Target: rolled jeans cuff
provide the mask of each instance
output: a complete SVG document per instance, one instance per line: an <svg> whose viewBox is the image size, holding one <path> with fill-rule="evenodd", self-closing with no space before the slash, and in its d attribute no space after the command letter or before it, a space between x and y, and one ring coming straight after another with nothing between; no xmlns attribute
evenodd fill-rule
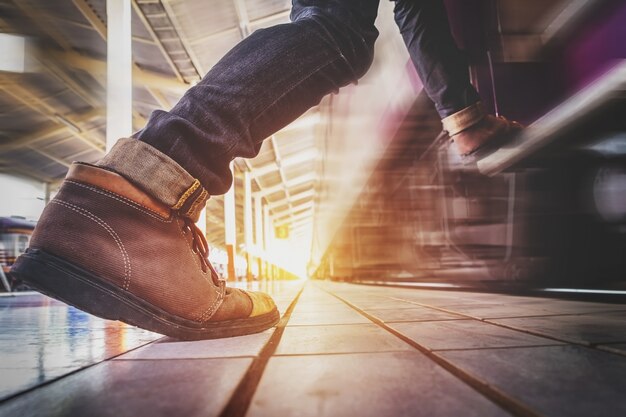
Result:
<svg viewBox="0 0 626 417"><path fill-rule="evenodd" d="M108 153L96 165L116 172L179 214L197 221L201 212L210 196L201 184L183 168L171 158L145 142L130 138L123 138L118 141Z"/></svg>
<svg viewBox="0 0 626 417"><path fill-rule="evenodd" d="M448 132L448 136L453 136L467 129L481 121L486 115L485 111L481 102L476 103L442 119L443 129Z"/></svg>

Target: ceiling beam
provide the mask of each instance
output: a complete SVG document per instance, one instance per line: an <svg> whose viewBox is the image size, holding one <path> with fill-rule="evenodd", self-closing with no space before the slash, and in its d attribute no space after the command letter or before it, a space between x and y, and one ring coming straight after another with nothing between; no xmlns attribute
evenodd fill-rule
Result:
<svg viewBox="0 0 626 417"><path fill-rule="evenodd" d="M308 197L315 197L315 189L309 189L296 194L289 195L291 199L290 201L292 207L296 207L299 205L293 202L304 199ZM285 198L272 202L268 202L267 204L274 212L274 209L284 205L288 203L287 199Z"/></svg>
<svg viewBox="0 0 626 417"><path fill-rule="evenodd" d="M252 175L256 177L260 177L278 170L282 170L282 168L300 164L314 160L318 157L319 153L316 149L306 149L302 151L291 155L287 157L275 159L275 161L258 167L254 167L253 170ZM270 139L273 146L276 142L273 135Z"/></svg>
<svg viewBox="0 0 626 417"><path fill-rule="evenodd" d="M36 175L33 171L32 168L21 166L16 165L14 161L9 161L0 159L0 172L8 174L18 175L24 177L35 180L43 182L51 182L55 180L49 177Z"/></svg>
<svg viewBox="0 0 626 417"><path fill-rule="evenodd" d="M21 136L8 143L0 145L0 153L9 151L18 148L29 145L44 139L64 133L70 134L68 125L59 124L57 120L55 125L51 127L47 127L38 131ZM81 125L97 117L102 117L104 113L103 109L93 109L85 113L65 117L70 123L82 130ZM104 142L102 141L95 149L100 150L104 150Z"/></svg>
<svg viewBox="0 0 626 417"><path fill-rule="evenodd" d="M74 128L66 125L66 122L71 125L72 123L69 116L57 114L55 108L49 105L32 93L27 89L16 83L0 85L0 89L35 112L39 113L53 122L66 127L66 131L86 144L96 150L102 151L104 147L101 140L94 140L78 128Z"/></svg>
<svg viewBox="0 0 626 417"><path fill-rule="evenodd" d="M38 58L41 62L43 67L56 78L66 85L75 94L93 107L98 107L102 105L102 100L73 80L72 76L66 73L57 63L62 61L47 58L44 54L43 56ZM72 45L66 41L64 36L57 30L53 22L44 25L40 22L48 21L47 16L40 11L32 7L25 2L21 2L18 6L26 16L28 16L35 26L48 36L55 40L65 51L69 51L73 49ZM133 118L136 125L143 126L147 121L137 111L133 111Z"/></svg>
<svg viewBox="0 0 626 417"><path fill-rule="evenodd" d="M309 182L313 182L317 180L317 174L309 172L289 180L285 183L278 184L274 186L270 187L265 187L252 195L264 197L268 196L277 192L283 191L287 187L295 187Z"/></svg>
<svg viewBox="0 0 626 417"><path fill-rule="evenodd" d="M240 27L234 28L230 28L226 29L216 32L200 37L194 39L189 41L190 45L195 45L204 43L212 40L231 35L235 32L241 33ZM256 19L250 20L249 25L251 31L252 26L256 26L259 27L269 23L274 23L274 21L283 18L288 20L290 13L290 9L282 12Z"/></svg>
<svg viewBox="0 0 626 417"><path fill-rule="evenodd" d="M284 216L281 220L281 218L274 218L274 225L277 226L288 224L290 224L302 218L313 218L313 206L295 212L292 216L288 218Z"/></svg>
<svg viewBox="0 0 626 417"><path fill-rule="evenodd" d="M160 0L158 2L162 7L171 25L172 30L176 33L176 39L180 44L181 48L185 51L187 58L186 60L190 65L198 80L202 78L203 74L207 73L209 68L204 68L202 64L191 45L190 40L185 35L185 26L180 21L173 8L171 0ZM141 0L147 3L154 3L154 0Z"/></svg>
<svg viewBox="0 0 626 417"><path fill-rule="evenodd" d="M104 41L107 42L107 27L101 19L93 10L86 0L72 0L74 4L89 22ZM160 51L170 66L179 81L183 83L183 78L167 52L147 21L143 12L137 5L135 0L133 0L132 5L136 13L155 42ZM170 105L163 95L154 86L145 87L162 108L169 109ZM133 76L136 69L142 71L133 61ZM145 119L141 124L145 124Z"/></svg>
<svg viewBox="0 0 626 417"><path fill-rule="evenodd" d="M272 216L272 218L275 222L280 220L287 219L281 223L284 223L290 221L289 217L294 218L296 215L301 213L301 212L310 210L314 208L314 201L310 201L305 203L304 203L297 206L297 209L294 209L288 212Z"/></svg>
<svg viewBox="0 0 626 417"><path fill-rule="evenodd" d="M68 168L70 167L71 163L64 159L60 158L57 157L41 149L38 149L33 146L29 146L28 148L45 157L53 161L58 164Z"/></svg>
<svg viewBox="0 0 626 417"><path fill-rule="evenodd" d="M106 61L84 55L74 52L64 51L66 52L48 51L49 56L73 68L82 70L90 74L95 77L101 78L106 77ZM135 67L133 69L133 79L139 84L150 87L169 90L183 94L189 87L189 85L167 76L151 71Z"/></svg>
<svg viewBox="0 0 626 417"><path fill-rule="evenodd" d="M49 17L60 23L73 26L84 29L93 31L94 27L90 24L80 22L58 16L54 16L50 15ZM132 36L132 41L153 46L157 46L153 40L136 36Z"/></svg>
<svg viewBox="0 0 626 417"><path fill-rule="evenodd" d="M255 26L262 26L270 23L274 24L275 20L284 19L288 20L291 12L288 8L287 10L266 16L256 19L250 21L250 26L254 25Z"/></svg>
<svg viewBox="0 0 626 417"><path fill-rule="evenodd" d="M192 40L189 40L189 45L194 47L229 35L240 34L239 28L230 28L225 30L217 32L212 33L201 37L196 38Z"/></svg>
<svg viewBox="0 0 626 417"><path fill-rule="evenodd" d="M298 204L293 204L287 209L277 209L273 210L274 216L273 218L278 218L286 216L290 213L292 214L297 213L305 208L309 208L314 201L315 200L308 199L306 200L301 200Z"/></svg>
<svg viewBox="0 0 626 417"><path fill-rule="evenodd" d="M302 215L289 225L293 228L297 228L306 225L312 224L311 219L312 221L312 216L308 215ZM308 214L310 213L305 213Z"/></svg>
<svg viewBox="0 0 626 417"><path fill-rule="evenodd" d="M92 107L96 108L102 106L104 100L100 97L98 97L90 90L88 90L83 87L70 75L58 65L58 62L42 56L38 58L44 70L58 80L79 97Z"/></svg>
<svg viewBox="0 0 626 417"><path fill-rule="evenodd" d="M57 43L62 48L66 50L72 49L72 47L65 37L59 30L55 22L50 19L46 19L44 14L39 10L31 5L26 1L12 2L29 18L31 23L43 33L44 33Z"/></svg>
<svg viewBox="0 0 626 417"><path fill-rule="evenodd" d="M136 0L132 0L132 6L139 18L164 57L168 63L170 67L180 82L184 82L184 79L179 69L174 62L168 52L165 48L161 40L154 30L140 6L138 5ZM76 1L85 1L83 0L73 0Z"/></svg>
<svg viewBox="0 0 626 417"><path fill-rule="evenodd" d="M94 30L106 41L107 35L107 28L102 19L98 16L90 5L84 0L72 0L73 3L78 9L85 18L91 25L93 30Z"/></svg>

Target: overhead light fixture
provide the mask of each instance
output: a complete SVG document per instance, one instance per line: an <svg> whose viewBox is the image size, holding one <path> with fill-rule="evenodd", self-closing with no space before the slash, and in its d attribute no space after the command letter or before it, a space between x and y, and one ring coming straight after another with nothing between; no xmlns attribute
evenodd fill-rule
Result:
<svg viewBox="0 0 626 417"><path fill-rule="evenodd" d="M0 59L0 71L19 73L31 72L37 69L34 58L34 45L31 38L14 34L0 33L0 55L3 59Z"/></svg>

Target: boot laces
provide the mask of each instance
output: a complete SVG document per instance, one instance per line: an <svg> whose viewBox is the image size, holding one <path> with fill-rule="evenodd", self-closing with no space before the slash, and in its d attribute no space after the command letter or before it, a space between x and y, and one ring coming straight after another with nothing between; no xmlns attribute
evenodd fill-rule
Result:
<svg viewBox="0 0 626 417"><path fill-rule="evenodd" d="M192 236L192 252L200 257L202 272L206 272L210 269L213 273L213 269L208 259L209 251L208 244L203 232L199 229L191 219L184 217L184 226L183 230L185 233L190 232Z"/></svg>

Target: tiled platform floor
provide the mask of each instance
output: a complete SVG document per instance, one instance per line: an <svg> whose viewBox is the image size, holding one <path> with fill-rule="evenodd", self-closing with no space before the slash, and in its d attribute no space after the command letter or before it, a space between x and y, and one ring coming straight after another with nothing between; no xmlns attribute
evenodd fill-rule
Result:
<svg viewBox="0 0 626 417"><path fill-rule="evenodd" d="M324 282L262 282L263 289L273 294L284 316L278 327L259 334L215 341L182 342L117 323L100 320L39 295L0 298L0 416L279 416L626 416L626 305L596 303L478 293L376 287Z"/></svg>

